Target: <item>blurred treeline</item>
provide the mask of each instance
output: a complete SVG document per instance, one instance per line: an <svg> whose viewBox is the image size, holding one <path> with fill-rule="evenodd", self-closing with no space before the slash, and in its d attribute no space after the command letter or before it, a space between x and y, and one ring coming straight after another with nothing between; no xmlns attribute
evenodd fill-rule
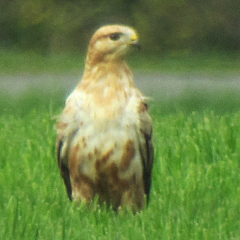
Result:
<svg viewBox="0 0 240 240"><path fill-rule="evenodd" d="M163 53L175 52L180 53L188 53L204 51L234 51L240 49L240 0L111 0L8 0L0 0L0 47L3 48L30 50L38 51L42 53L77 52L85 52L89 40L93 32L102 25L119 23L133 26L137 29L144 46L145 51L155 53L159 51Z"/></svg>

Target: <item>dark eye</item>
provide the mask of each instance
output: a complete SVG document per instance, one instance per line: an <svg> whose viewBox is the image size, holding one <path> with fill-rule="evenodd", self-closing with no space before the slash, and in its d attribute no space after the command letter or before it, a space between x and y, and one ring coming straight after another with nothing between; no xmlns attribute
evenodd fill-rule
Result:
<svg viewBox="0 0 240 240"><path fill-rule="evenodd" d="M115 41L119 39L120 37L120 33L111 33L113 34L109 34L111 35L109 36L112 41Z"/></svg>

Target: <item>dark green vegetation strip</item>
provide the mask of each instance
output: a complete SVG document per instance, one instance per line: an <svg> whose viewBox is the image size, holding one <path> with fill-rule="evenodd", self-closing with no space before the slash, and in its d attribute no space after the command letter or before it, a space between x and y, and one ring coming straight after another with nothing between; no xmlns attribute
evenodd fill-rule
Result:
<svg viewBox="0 0 240 240"><path fill-rule="evenodd" d="M209 53L180 55L162 55L161 53L157 54L145 54L140 52L135 54L129 58L129 63L134 69L155 71L172 72L190 72L197 71L220 72L230 72L234 73L240 71L240 56L238 53L230 54ZM13 75L24 73L31 73L35 74L42 73L77 73L84 68L85 54L65 54L43 55L32 52L14 51L0 51L0 75L6 74Z"/></svg>

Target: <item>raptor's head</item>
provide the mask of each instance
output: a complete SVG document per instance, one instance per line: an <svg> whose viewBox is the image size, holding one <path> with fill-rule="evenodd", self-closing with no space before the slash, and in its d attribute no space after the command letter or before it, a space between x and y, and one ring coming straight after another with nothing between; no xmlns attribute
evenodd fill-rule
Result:
<svg viewBox="0 0 240 240"><path fill-rule="evenodd" d="M101 61L108 61L122 59L130 49L134 46L140 49L140 46L137 32L133 29L129 27L120 25L107 25L109 26L104 26L97 30L92 37L90 41L88 52L89 57Z"/></svg>

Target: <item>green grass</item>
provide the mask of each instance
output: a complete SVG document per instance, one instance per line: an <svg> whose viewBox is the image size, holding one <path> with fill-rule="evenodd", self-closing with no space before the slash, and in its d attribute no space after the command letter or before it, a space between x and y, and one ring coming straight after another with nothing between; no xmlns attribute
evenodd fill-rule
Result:
<svg viewBox="0 0 240 240"><path fill-rule="evenodd" d="M210 53L188 54L180 54L162 55L161 53L157 54L149 54L145 52L136 52L129 57L129 63L136 69L141 69L155 71L178 72L201 71L228 72L232 73L239 72L240 60L240 54L238 53L231 54L221 53ZM34 52L25 52L14 49L12 51L8 50L0 50L0 74L16 74L29 72L34 74L50 72L51 73L61 73L68 72L75 73L84 68L85 53L81 54L73 53L75 54L63 54L63 53L51 55L41 55Z"/></svg>
<svg viewBox="0 0 240 240"><path fill-rule="evenodd" d="M232 73L239 72L240 62L240 54L238 53L233 54L204 52L203 53L189 54L175 54L163 55L159 54L155 55L151 54L137 54L133 55L130 59L130 64L134 67L140 69L144 69L154 71L171 72L209 72Z"/></svg>
<svg viewBox="0 0 240 240"><path fill-rule="evenodd" d="M24 73L29 73L36 74L49 72L47 73L60 73L69 72L73 73L77 72L84 67L85 55L69 54L56 54L52 56L46 56L38 54L34 52L25 52L13 50L13 51L6 50L4 51L0 51L0 74L7 74L14 75Z"/></svg>
<svg viewBox="0 0 240 240"><path fill-rule="evenodd" d="M194 240L235 240L240 238L240 161L240 113L235 108L230 111L219 113L213 104L203 109L194 109L184 103L188 99L179 99L175 108L169 109L165 103L153 102L150 109L154 122L155 166L154 164L153 185L150 204L145 211L135 215L129 212L117 215L110 210L99 208L95 202L91 209L84 205L77 206L68 201L62 181L58 172L55 153L55 142L54 117L59 114L63 106L63 101L60 93L53 96L33 93L19 99L1 98L0 133L0 190L1 194L0 203L0 233L1 239L40 239L49 240L70 239L127 240L131 239ZM234 101L228 103L235 105Z"/></svg>

